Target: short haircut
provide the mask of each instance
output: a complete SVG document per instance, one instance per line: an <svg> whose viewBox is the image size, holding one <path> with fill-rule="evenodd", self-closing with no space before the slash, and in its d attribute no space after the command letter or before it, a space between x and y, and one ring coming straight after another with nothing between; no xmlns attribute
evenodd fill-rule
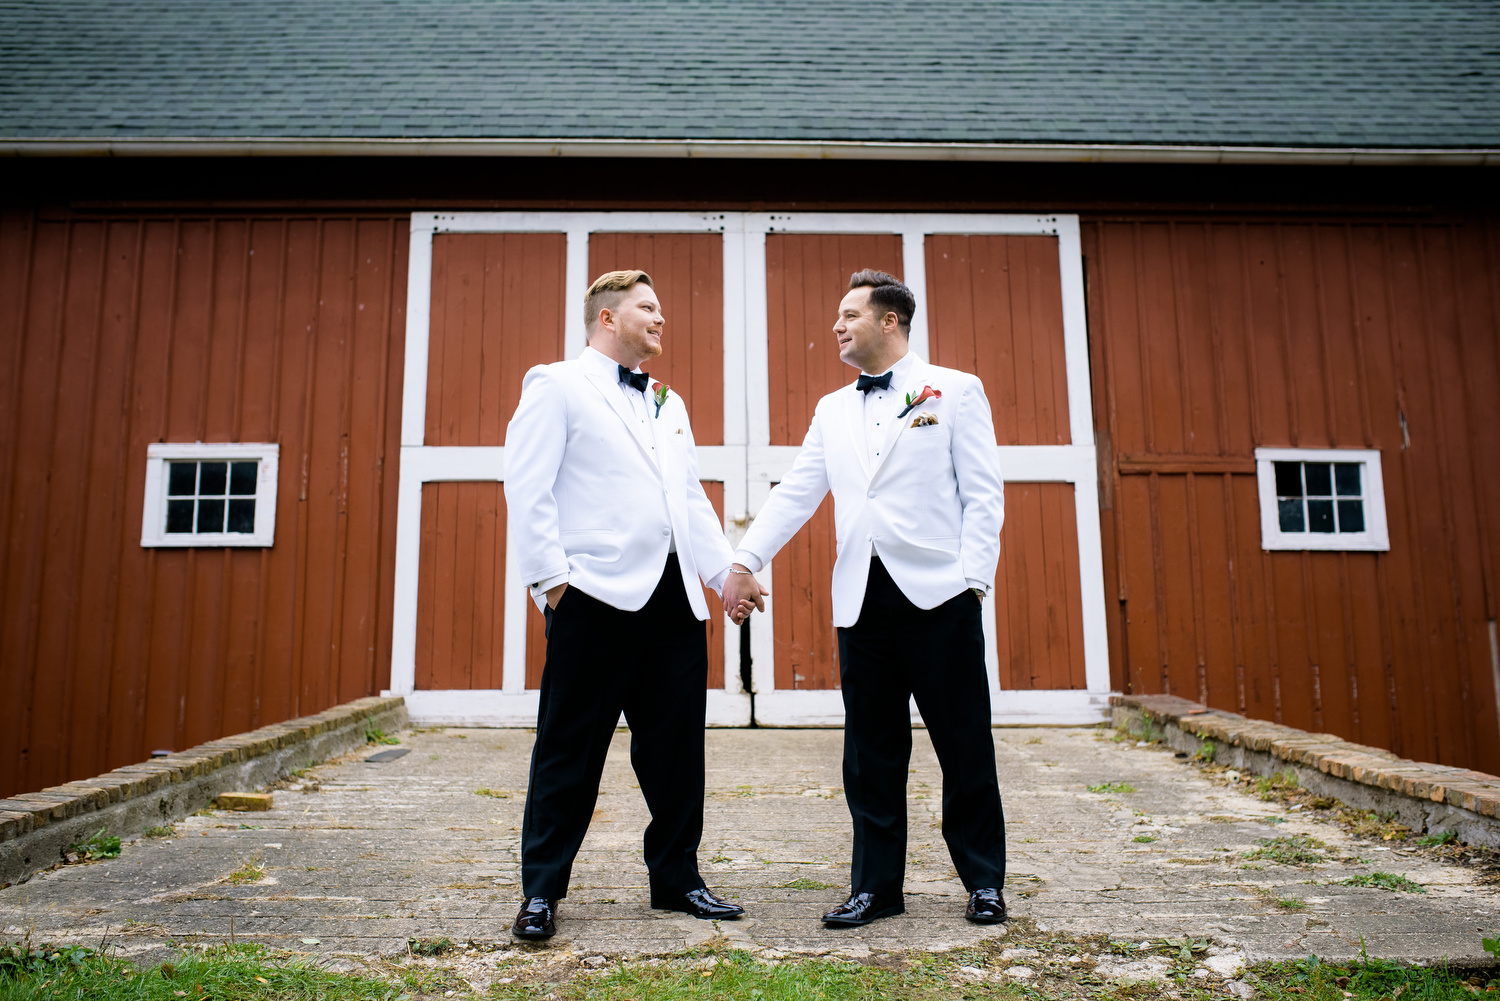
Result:
<svg viewBox="0 0 1500 1001"><path fill-rule="evenodd" d="M869 303L874 308L877 321L888 312L895 312L900 330L908 336L915 309L915 297L909 288L892 274L872 269L863 269L852 274L848 285L851 291L861 287L871 288Z"/></svg>
<svg viewBox="0 0 1500 1001"><path fill-rule="evenodd" d="M608 271L595 279L586 292L584 306L586 329L591 333L602 309L616 310L627 292L637 284L644 284L654 288L650 275L641 270Z"/></svg>

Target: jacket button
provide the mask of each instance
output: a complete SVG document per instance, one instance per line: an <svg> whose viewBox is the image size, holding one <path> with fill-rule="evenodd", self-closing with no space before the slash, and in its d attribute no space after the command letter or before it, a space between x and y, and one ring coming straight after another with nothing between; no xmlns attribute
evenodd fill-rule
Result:
<svg viewBox="0 0 1500 1001"><path fill-rule="evenodd" d="M867 496L872 499L876 497L876 492L872 490L868 492Z"/></svg>
<svg viewBox="0 0 1500 1001"><path fill-rule="evenodd" d="M671 533L670 528L664 528L660 531L663 537L669 537Z"/></svg>

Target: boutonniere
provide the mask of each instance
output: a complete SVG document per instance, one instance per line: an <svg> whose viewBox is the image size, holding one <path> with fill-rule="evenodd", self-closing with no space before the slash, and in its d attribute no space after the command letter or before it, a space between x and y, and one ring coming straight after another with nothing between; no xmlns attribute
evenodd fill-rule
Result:
<svg viewBox="0 0 1500 1001"><path fill-rule="evenodd" d="M930 399L940 399L942 395L941 391L935 389L930 386L924 386L919 393L905 393L905 400L906 406L901 413L896 416L898 420L903 418L918 405Z"/></svg>
<svg viewBox="0 0 1500 1001"><path fill-rule="evenodd" d="M656 409L655 416L659 418L661 408L667 400L670 387L663 382L657 381L652 384L653 399L655 403Z"/></svg>

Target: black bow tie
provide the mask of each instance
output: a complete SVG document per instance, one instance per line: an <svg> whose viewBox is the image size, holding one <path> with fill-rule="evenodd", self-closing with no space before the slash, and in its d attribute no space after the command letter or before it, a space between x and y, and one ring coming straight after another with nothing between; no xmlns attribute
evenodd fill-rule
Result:
<svg viewBox="0 0 1500 1001"><path fill-rule="evenodd" d="M627 383L637 391L644 392L647 387L649 378L648 373L642 372L638 373L634 372L622 365L618 365L620 383Z"/></svg>
<svg viewBox="0 0 1500 1001"><path fill-rule="evenodd" d="M861 374L858 378L856 384L856 390L867 393L873 389L889 390L892 379L892 371L879 376L872 376Z"/></svg>

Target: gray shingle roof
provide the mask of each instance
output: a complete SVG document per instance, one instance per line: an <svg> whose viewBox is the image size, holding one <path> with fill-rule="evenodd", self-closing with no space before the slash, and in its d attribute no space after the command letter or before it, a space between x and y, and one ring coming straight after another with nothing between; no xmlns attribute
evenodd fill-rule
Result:
<svg viewBox="0 0 1500 1001"><path fill-rule="evenodd" d="M1182 144L1371 147L1500 146L1500 2L1473 0L875 0L859 3L809 0L37 0L0 0L0 137L583 138Z"/></svg>

